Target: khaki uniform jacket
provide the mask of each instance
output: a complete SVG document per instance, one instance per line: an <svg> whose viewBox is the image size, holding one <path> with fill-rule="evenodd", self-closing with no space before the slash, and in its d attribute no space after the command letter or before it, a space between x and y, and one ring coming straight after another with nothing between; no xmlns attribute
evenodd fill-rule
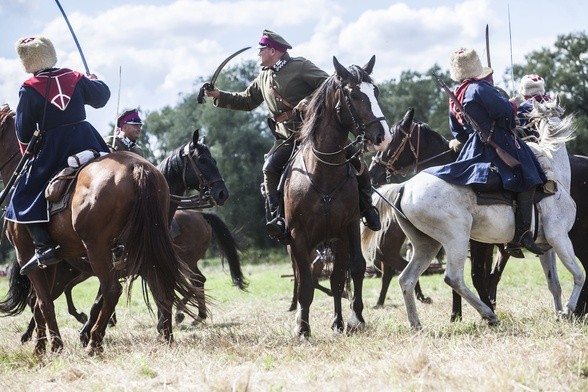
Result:
<svg viewBox="0 0 588 392"><path fill-rule="evenodd" d="M115 137L115 143L113 148L112 144L112 140L113 136L111 135L112 136L108 136L105 140L107 144L111 151L129 151L137 154L143 157L144 157L144 153L142 149L136 144L135 144L130 148L122 141L120 137Z"/></svg>
<svg viewBox="0 0 588 392"><path fill-rule="evenodd" d="M234 93L221 91L219 98L214 101L215 106L236 110L251 111L265 102L272 116L275 117L291 109L288 105L284 104L275 93L272 86L278 91L279 95L294 107L302 100L309 102L312 94L329 76L326 72L319 68L310 61L302 57L291 57L287 52L281 57L288 62L280 69L276 71L271 68L264 67L256 78L244 92ZM277 138L288 138L292 132L298 131L301 124L297 119L292 119L276 125Z"/></svg>

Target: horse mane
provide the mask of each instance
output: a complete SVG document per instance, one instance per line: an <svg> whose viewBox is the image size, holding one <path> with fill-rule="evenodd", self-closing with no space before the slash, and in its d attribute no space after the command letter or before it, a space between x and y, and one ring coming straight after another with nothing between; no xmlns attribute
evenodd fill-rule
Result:
<svg viewBox="0 0 588 392"><path fill-rule="evenodd" d="M369 74L362 67L353 65L347 68L351 76L351 80L342 81L340 77L335 73L327 78L323 83L313 94L305 114L305 119L300 132L297 137L297 140L309 140L319 128L320 121L324 121L325 115L341 110L337 106L337 100L338 96L337 92L339 87L342 83L349 84L359 84L363 82L374 83Z"/></svg>
<svg viewBox="0 0 588 392"><path fill-rule="evenodd" d="M14 121L15 113L11 109L9 105L5 104L0 107L0 128L3 128L7 122L8 121Z"/></svg>
<svg viewBox="0 0 588 392"><path fill-rule="evenodd" d="M180 172L182 168L183 163L181 157L181 152L185 146L182 146L177 148L168 156L161 161L157 166L158 169L166 178L173 173Z"/></svg>
<svg viewBox="0 0 588 392"><path fill-rule="evenodd" d="M550 151L554 151L561 145L575 138L575 134L577 127L574 114L561 118L565 110L559 106L559 99L554 101L543 103L535 103L533 108L529 115L529 118L538 119L538 131L540 135L539 145L544 149Z"/></svg>

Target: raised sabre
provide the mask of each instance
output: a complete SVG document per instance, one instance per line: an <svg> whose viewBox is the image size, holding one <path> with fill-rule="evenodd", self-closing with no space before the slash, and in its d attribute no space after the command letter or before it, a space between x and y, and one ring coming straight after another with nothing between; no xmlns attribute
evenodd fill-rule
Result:
<svg viewBox="0 0 588 392"><path fill-rule="evenodd" d="M214 90L214 85L221 71L228 62L235 57L246 50L250 49L252 47L246 47L237 51L229 56L218 66L213 75L210 82L204 83L199 92L197 98L197 102L201 105L204 101L204 94L205 90Z"/></svg>
<svg viewBox="0 0 588 392"><path fill-rule="evenodd" d="M90 75L89 67L88 66L84 55L82 50L75 33L70 23L66 14L59 1L60 0L55 0L55 1L63 16L70 31L72 35L80 55L87 75Z"/></svg>
<svg viewBox="0 0 588 392"><path fill-rule="evenodd" d="M489 26L487 23L485 32L486 44L486 49L487 61L487 65L490 69L491 67L490 53L489 34Z"/></svg>

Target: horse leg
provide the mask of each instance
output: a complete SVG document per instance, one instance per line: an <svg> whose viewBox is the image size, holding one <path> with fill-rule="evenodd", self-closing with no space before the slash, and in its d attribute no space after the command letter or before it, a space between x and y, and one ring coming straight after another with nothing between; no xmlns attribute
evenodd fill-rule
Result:
<svg viewBox="0 0 588 392"><path fill-rule="evenodd" d="M572 243L566 233L557 241L549 241L549 243L553 245L553 249L561 261L573 277L574 285L572 292L566 305L567 311L567 316L571 316L575 310L585 279L584 273L577 262ZM554 266L555 275L552 278L557 279L558 277ZM555 261L553 263L555 266Z"/></svg>
<svg viewBox="0 0 588 392"><path fill-rule="evenodd" d="M488 293L490 302L492 303L495 309L497 301L497 286L500 280L507 263L510 258L510 254L505 250L504 246L497 246L498 250L495 261L488 280Z"/></svg>
<svg viewBox="0 0 588 392"><path fill-rule="evenodd" d="M297 309L297 292L298 286L296 278L294 274L294 278L293 291L291 303L289 308L288 311L293 311Z"/></svg>
<svg viewBox="0 0 588 392"><path fill-rule="evenodd" d="M462 297L454 290L452 290L452 311L450 319L451 322L455 322L463 320L462 319Z"/></svg>
<svg viewBox="0 0 588 392"><path fill-rule="evenodd" d="M472 264L471 273L472 282L477 292L480 299L489 307L494 310L494 307L489 297L488 283L490 272L492 265L494 245L481 243L474 240L470 240L470 244L471 264Z"/></svg>
<svg viewBox="0 0 588 392"><path fill-rule="evenodd" d="M55 314L55 310L50 288L54 282L55 274L55 265L43 270L33 270L28 275L32 283L35 290L36 300L34 315L37 331L37 340L34 350L35 354L41 355L45 353L46 341L46 327L49 333L51 344L51 352L60 352L63 348L63 342L59 330Z"/></svg>
<svg viewBox="0 0 588 392"><path fill-rule="evenodd" d="M94 302L91 307L90 311L90 315L88 319L80 330L79 335L82 346L87 347L90 339L90 332L98 317L100 310L102 306L102 296L99 290Z"/></svg>
<svg viewBox="0 0 588 392"><path fill-rule="evenodd" d="M419 281L417 281L415 287L415 293L417 300L418 300L423 303L429 304L433 302L432 301L430 297L426 297L423 293Z"/></svg>
<svg viewBox="0 0 588 392"><path fill-rule="evenodd" d="M377 303L374 308L383 308L389 286L391 281L395 274L395 271L389 263L382 262L382 280L381 278L382 283L380 292Z"/></svg>
<svg viewBox="0 0 588 392"><path fill-rule="evenodd" d="M562 294L561 289L561 285L558 276L556 259L555 258L555 252L552 248L543 255L539 257L546 279L548 288L551 293L553 297L555 310L557 316L558 316L564 313L563 308L561 297Z"/></svg>
<svg viewBox="0 0 588 392"><path fill-rule="evenodd" d="M314 283L308 255L310 252L300 252L298 243L289 245L290 254L295 268L295 273L297 284L297 299L296 326L295 333L302 338L309 338L311 334L311 330L309 322L309 310L314 297Z"/></svg>
<svg viewBox="0 0 588 392"><path fill-rule="evenodd" d="M66 300L69 314L73 316L77 321L83 324L88 320L88 316L82 312L78 312L73 301L72 294L72 290L75 285L80 282L76 280L73 284L68 283L64 289L64 293Z"/></svg>
<svg viewBox="0 0 588 392"><path fill-rule="evenodd" d="M426 238L422 235L419 236L411 238L413 245L413 253L411 261L403 270L399 276L399 283L403 295L409 323L411 328L417 330L422 329L416 306L415 291L416 284L419 278L428 267L442 246L435 240Z"/></svg>
<svg viewBox="0 0 588 392"><path fill-rule="evenodd" d="M475 295L466 285L464 279L464 270L468 246L467 239L463 240L456 239L445 247L447 254L447 260L444 279L447 284L463 298L475 308L484 319L488 320L489 325L493 326L499 324L498 318L492 309Z"/></svg>
<svg viewBox="0 0 588 392"><path fill-rule="evenodd" d="M339 242L333 251L334 256L333 265L333 269L330 278L331 293L333 298L334 310L334 315L331 327L335 333L342 333L344 329L342 310L342 296L345 286L345 277L347 260L342 256L346 250L342 248L340 242Z"/></svg>
<svg viewBox="0 0 588 392"><path fill-rule="evenodd" d="M366 266L366 262L363 256L361 248L360 226L356 223L349 227L349 236L348 253L350 257L350 264L349 268L353 284L353 298L351 302L351 306L352 312L347 324L347 331L348 333L365 327L365 321L362 314L364 306L363 303L363 281L365 277Z"/></svg>

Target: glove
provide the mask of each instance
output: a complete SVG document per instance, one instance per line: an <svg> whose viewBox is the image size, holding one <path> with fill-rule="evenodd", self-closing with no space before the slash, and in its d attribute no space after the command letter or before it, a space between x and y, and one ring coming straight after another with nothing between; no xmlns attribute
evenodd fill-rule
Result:
<svg viewBox="0 0 588 392"><path fill-rule="evenodd" d="M451 139L449 143L449 148L455 152L457 152L456 153L460 151L462 147L463 146L461 142L460 142L456 139Z"/></svg>

